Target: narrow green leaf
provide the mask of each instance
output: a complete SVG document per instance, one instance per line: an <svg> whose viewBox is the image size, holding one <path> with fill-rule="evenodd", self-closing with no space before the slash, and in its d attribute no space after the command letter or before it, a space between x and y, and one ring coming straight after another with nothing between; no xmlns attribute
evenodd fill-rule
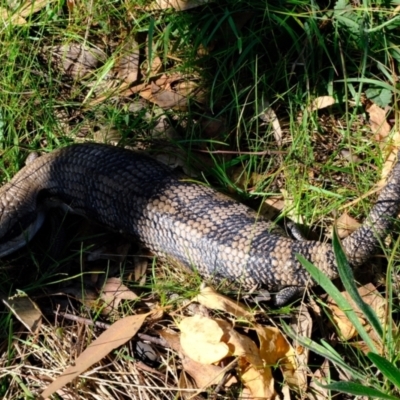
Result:
<svg viewBox="0 0 400 400"><path fill-rule="evenodd" d="M344 286L346 290L349 294L360 310L381 339L383 335L383 330L380 322L375 312L369 305L364 302L359 293L355 284L353 272L348 262L337 235L336 231L334 231L333 238L333 248L337 263L339 275Z"/></svg>
<svg viewBox="0 0 400 400"><path fill-rule="evenodd" d="M306 337L296 335L292 328L287 325L284 320L281 320L282 327L285 333L291 338L296 341L301 345L312 350L314 352L327 359L351 375L352 378L355 379L364 380L365 377L354 369L350 367L332 347L326 343L327 342L322 341L323 346L322 346L311 339Z"/></svg>
<svg viewBox="0 0 400 400"><path fill-rule="evenodd" d="M399 398L385 393L380 391L357 383L349 382L335 382L328 385L318 385L326 389L328 389L341 392L359 396L365 396L374 398L378 398L392 400L399 400Z"/></svg>
<svg viewBox="0 0 400 400"><path fill-rule="evenodd" d="M378 352L372 340L369 336L359 320L355 312L352 307L326 275L307 260L302 256L303 255L298 254L296 256L302 265L310 274L315 281L330 295L347 317L354 326L359 334L371 351L376 353Z"/></svg>
<svg viewBox="0 0 400 400"><path fill-rule="evenodd" d="M400 370L392 363L383 357L377 354L371 352L367 354L370 359L377 367L387 379L393 383L396 387L400 389Z"/></svg>
<svg viewBox="0 0 400 400"><path fill-rule="evenodd" d="M344 79L337 80L334 82L339 82L346 83L350 82L357 83L363 83L375 85L375 86L387 89L392 92L398 94L400 94L400 90L399 90L395 87L394 86L382 81L376 80L378 79L364 78L348 78Z"/></svg>

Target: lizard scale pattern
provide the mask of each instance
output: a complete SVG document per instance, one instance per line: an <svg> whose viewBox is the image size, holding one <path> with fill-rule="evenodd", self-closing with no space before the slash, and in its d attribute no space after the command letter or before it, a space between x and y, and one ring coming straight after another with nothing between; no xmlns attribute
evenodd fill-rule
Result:
<svg viewBox="0 0 400 400"><path fill-rule="evenodd" d="M73 145L53 152L38 158L22 169L11 181L0 188L0 257L9 254L26 244L34 235L40 227L49 204L54 198L66 205L71 211L80 213L114 230L134 236L157 255L174 259L190 268L196 268L202 276L208 279L225 279L238 283L245 289L261 287L276 293L276 303L283 304L291 295L311 282L308 274L296 259L296 254L301 254L331 278L337 277L337 269L331 245L319 242L291 240L248 207L210 188L193 182L146 155L111 146L92 143ZM400 163L396 162L387 184L361 228L343 241L344 249L352 265L361 264L374 254L379 243L385 236L399 210L400 200Z"/></svg>

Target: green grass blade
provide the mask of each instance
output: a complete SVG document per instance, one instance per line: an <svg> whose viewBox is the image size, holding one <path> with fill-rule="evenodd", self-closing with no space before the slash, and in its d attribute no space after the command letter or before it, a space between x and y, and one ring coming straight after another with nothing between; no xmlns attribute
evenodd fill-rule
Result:
<svg viewBox="0 0 400 400"><path fill-rule="evenodd" d="M364 302L359 293L355 284L353 272L348 262L337 235L336 231L334 229L333 240L333 248L337 263L339 275L344 286L346 290L349 294L360 310L381 339L383 336L383 330L380 322L375 312L369 305Z"/></svg>
<svg viewBox="0 0 400 400"><path fill-rule="evenodd" d="M297 341L301 345L307 348L312 349L313 352L327 359L345 371L350 374L353 379L357 379L364 380L366 376L364 376L354 369L347 363L343 360L339 353L325 342L323 342L323 346L317 343L311 339L307 337L299 336L284 322L286 321L281 320L283 330L289 337Z"/></svg>
<svg viewBox="0 0 400 400"><path fill-rule="evenodd" d="M359 334L371 351L376 353L378 352L375 345L372 340L369 336L359 320L359 319L349 303L331 281L326 275L307 260L302 256L303 255L298 254L296 256L302 265L310 274L315 281L330 295L347 317L354 326Z"/></svg>
<svg viewBox="0 0 400 400"><path fill-rule="evenodd" d="M393 383L396 387L400 389L400 370L392 363L383 357L377 354L373 353L368 353L367 356L371 360L387 379Z"/></svg>
<svg viewBox="0 0 400 400"><path fill-rule="evenodd" d="M326 389L337 391L358 396L366 396L370 398L378 398L392 400L399 400L399 398L369 387L367 387L361 384L350 382L335 382L328 385L319 385Z"/></svg>

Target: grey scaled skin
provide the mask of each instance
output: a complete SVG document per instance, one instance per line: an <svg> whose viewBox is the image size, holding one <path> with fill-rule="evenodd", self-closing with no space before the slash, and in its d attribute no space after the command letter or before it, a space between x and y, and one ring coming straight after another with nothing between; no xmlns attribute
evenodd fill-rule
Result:
<svg viewBox="0 0 400 400"><path fill-rule="evenodd" d="M250 208L208 187L193 182L146 155L111 146L92 143L74 145L55 151L38 158L22 169L11 181L0 188L0 258L11 253L25 245L35 234L40 227L50 206L62 204L73 212L79 213L113 230L134 236L158 256L172 260L196 270L206 279L233 281L245 290L263 288L275 293L275 303L279 305L286 303L292 297L314 283L296 258L296 254L301 254L331 278L336 278L338 274L331 244L312 241L297 241L287 237L269 221L265 220ZM400 163L396 162L387 184L361 228L342 241L343 247L351 265L360 265L373 255L390 228L400 208Z"/></svg>

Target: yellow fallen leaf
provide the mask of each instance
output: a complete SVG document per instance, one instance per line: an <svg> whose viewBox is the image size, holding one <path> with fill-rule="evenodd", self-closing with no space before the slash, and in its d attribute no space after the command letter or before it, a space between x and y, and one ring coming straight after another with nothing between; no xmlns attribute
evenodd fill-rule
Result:
<svg viewBox="0 0 400 400"><path fill-rule="evenodd" d="M27 23L26 19L21 16L21 15L17 13L13 14L8 10L6 8L0 7L0 21L5 24L10 23L14 25L23 25Z"/></svg>
<svg viewBox="0 0 400 400"><path fill-rule="evenodd" d="M241 357L245 359L256 369L263 368L264 364L262 358L260 357L259 350L256 345L255 342L248 337L237 332L232 328L229 331L228 345L233 348L231 353L236 356Z"/></svg>
<svg viewBox="0 0 400 400"><path fill-rule="evenodd" d="M179 325L179 328L181 332L181 344L184 351L190 358L202 364L211 364L219 361L226 357L229 353L229 348L227 344L221 341L224 334L224 330L220 326L217 321L211 319L203 316L195 315L196 316L184 318Z"/></svg>
<svg viewBox="0 0 400 400"><path fill-rule="evenodd" d="M271 365L272 366L278 364L285 378L285 380L289 385L304 389L307 383L306 384L303 374L297 374L297 365L295 351L282 334L278 328L258 325L255 327L260 343L260 355L267 365Z"/></svg>
<svg viewBox="0 0 400 400"><path fill-rule="evenodd" d="M164 330L159 333L168 343L168 345L180 355L183 369L194 379L198 388L203 388L205 389L214 384L218 384L224 376L225 369L216 365L210 365L198 363L186 355L180 343L180 335L176 332L168 330ZM229 381L225 383L225 386L229 386L232 384L237 382L233 376Z"/></svg>
<svg viewBox="0 0 400 400"><path fill-rule="evenodd" d="M308 111L314 111L328 107L334 104L335 104L335 99L331 96L320 96L313 100L312 104L308 107Z"/></svg>
<svg viewBox="0 0 400 400"><path fill-rule="evenodd" d="M1 7L0 10L0 20L4 23L11 23L14 25L23 25L27 23L26 17L27 17L39 11L47 5L50 4L49 0L35 0L26 2L23 6L19 8L18 12L14 13L14 14L6 9Z"/></svg>
<svg viewBox="0 0 400 400"><path fill-rule="evenodd" d="M215 290L210 287L205 286L200 289L200 294L193 299L194 301L198 302L208 308L215 310L221 310L230 313L236 317L250 319L253 317L252 313L242 304L216 292Z"/></svg>
<svg viewBox="0 0 400 400"><path fill-rule="evenodd" d="M250 364L242 370L241 374L241 378L245 388L242 393L241 399L251 400L254 399L266 399L264 400L274 399L276 395L274 388L274 382L270 368L260 369L256 369Z"/></svg>

